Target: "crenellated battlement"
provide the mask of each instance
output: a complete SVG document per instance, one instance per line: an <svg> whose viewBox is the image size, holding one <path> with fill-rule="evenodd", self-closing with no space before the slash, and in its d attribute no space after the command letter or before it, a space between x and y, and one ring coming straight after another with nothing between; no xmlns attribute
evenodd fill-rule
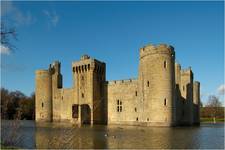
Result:
<svg viewBox="0 0 225 150"><path fill-rule="evenodd" d="M39 69L41 70L36 70L35 73L37 75L42 75L49 74L49 70L44 69L46 70L42 69Z"/></svg>
<svg viewBox="0 0 225 150"><path fill-rule="evenodd" d="M174 48L171 46L166 44L162 44L156 45L151 44L147 45L142 48L140 48L140 58L142 58L147 55L155 54L159 53L157 54L169 54L173 56L175 55Z"/></svg>
<svg viewBox="0 0 225 150"><path fill-rule="evenodd" d="M192 71L191 67L187 67L189 68L183 69L181 70L181 74L192 74Z"/></svg>
<svg viewBox="0 0 225 150"><path fill-rule="evenodd" d="M128 83L137 82L137 79L135 78L131 79L119 80L114 80L106 82L110 85L124 84Z"/></svg>
<svg viewBox="0 0 225 150"><path fill-rule="evenodd" d="M86 58L81 58L81 60L79 61L73 62L72 65L72 71L77 73L81 73L86 72L92 70L95 72L101 73L101 74L105 73L105 63L97 60L95 59L93 59L86 55L85 55L81 57L85 57Z"/></svg>

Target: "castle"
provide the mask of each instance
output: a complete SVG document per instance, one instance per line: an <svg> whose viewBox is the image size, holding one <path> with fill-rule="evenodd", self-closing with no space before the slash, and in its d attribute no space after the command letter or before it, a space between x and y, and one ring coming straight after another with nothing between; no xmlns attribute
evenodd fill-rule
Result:
<svg viewBox="0 0 225 150"><path fill-rule="evenodd" d="M62 76L60 72L60 62L56 61L51 64L47 70L36 70L36 87L35 91L36 95L35 101L36 121L68 121L77 124L108 124L157 126L197 125L200 123L199 116L200 94L200 83L193 80L193 73L191 68L185 69L181 69L181 65L175 62L175 52L173 47L165 44L161 44L156 46L152 45L148 45L140 49L138 78L134 79L111 81L106 81L106 63L91 58L87 55L82 56L80 60L72 63L72 70L73 84L72 88L62 88Z"/></svg>

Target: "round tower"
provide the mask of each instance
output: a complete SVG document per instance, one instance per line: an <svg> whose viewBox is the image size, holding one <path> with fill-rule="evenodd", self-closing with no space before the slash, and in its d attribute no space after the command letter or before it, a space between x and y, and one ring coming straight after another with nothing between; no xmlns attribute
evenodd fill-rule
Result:
<svg viewBox="0 0 225 150"><path fill-rule="evenodd" d="M140 54L139 77L139 89L141 93L141 100L143 104L143 113L142 120L145 121L149 120L149 125L159 125L170 126L175 123L175 74L174 70L175 64L175 56L174 47L163 44L157 46L151 45L146 46L140 49Z"/></svg>
<svg viewBox="0 0 225 150"><path fill-rule="evenodd" d="M37 70L36 73L36 79L35 96L35 107L36 121L52 121L52 81L51 72L48 70Z"/></svg>

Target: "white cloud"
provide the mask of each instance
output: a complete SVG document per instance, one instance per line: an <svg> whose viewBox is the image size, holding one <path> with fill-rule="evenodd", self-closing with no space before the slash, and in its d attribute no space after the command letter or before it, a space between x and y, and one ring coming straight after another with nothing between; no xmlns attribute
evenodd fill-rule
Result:
<svg viewBox="0 0 225 150"><path fill-rule="evenodd" d="M53 26L55 27L58 23L59 21L59 17L56 13L55 11L49 12L51 11L43 10L43 12L47 18L48 20L48 26L52 25Z"/></svg>
<svg viewBox="0 0 225 150"><path fill-rule="evenodd" d="M220 95L224 95L225 93L225 85L223 84L219 86L217 90L217 91Z"/></svg>
<svg viewBox="0 0 225 150"><path fill-rule="evenodd" d="M3 54L9 55L10 53L10 49L7 47L1 44L0 53Z"/></svg>
<svg viewBox="0 0 225 150"><path fill-rule="evenodd" d="M1 8L2 8L1 12L1 16L3 19L4 20L9 21L9 25L11 23L16 26L21 25L29 25L35 22L37 20L31 15L30 11L28 11L24 12L19 9L19 8L14 5L12 1L6 1L2 2L2 4Z"/></svg>
<svg viewBox="0 0 225 150"><path fill-rule="evenodd" d="M17 13L15 15L14 21L15 20L17 24L22 25L29 25L35 22L35 20L31 14L30 11L28 11L25 13L23 13L19 11L17 11Z"/></svg>

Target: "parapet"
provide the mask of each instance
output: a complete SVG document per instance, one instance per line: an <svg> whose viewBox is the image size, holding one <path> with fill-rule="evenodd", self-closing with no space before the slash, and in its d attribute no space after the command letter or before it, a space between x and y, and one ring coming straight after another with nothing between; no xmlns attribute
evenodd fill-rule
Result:
<svg viewBox="0 0 225 150"><path fill-rule="evenodd" d="M62 64L57 60L58 61L54 61L52 64L53 66Z"/></svg>
<svg viewBox="0 0 225 150"><path fill-rule="evenodd" d="M174 58L175 53L174 48L170 45L164 44L160 44L155 46L155 45L150 44L148 45L147 45L142 48L140 48L140 58L141 58L147 55L152 54L157 54L155 53L164 54L168 54L173 56Z"/></svg>
<svg viewBox="0 0 225 150"><path fill-rule="evenodd" d="M120 80L116 80L108 81L108 84L111 85L116 85L121 84L132 83L137 81L136 77L135 79L130 79Z"/></svg>
<svg viewBox="0 0 225 150"><path fill-rule="evenodd" d="M200 82L198 81L194 81L194 84L198 85L199 86L200 86Z"/></svg>
<svg viewBox="0 0 225 150"><path fill-rule="evenodd" d="M191 67L190 67L186 69L182 69L181 72L181 76L184 76L182 77L186 76L187 77L188 75L188 79L190 76L190 78L193 82L193 73Z"/></svg>
<svg viewBox="0 0 225 150"><path fill-rule="evenodd" d="M44 75L49 75L50 74L49 70L46 70L42 69L40 70L36 70L35 72L36 76L39 75L39 76Z"/></svg>
<svg viewBox="0 0 225 150"><path fill-rule="evenodd" d="M90 56L85 54L86 55L81 56L81 60L91 59L90 58Z"/></svg>
<svg viewBox="0 0 225 150"><path fill-rule="evenodd" d="M186 68L188 69L183 69L181 70L181 74L192 74L192 70L191 67Z"/></svg>

